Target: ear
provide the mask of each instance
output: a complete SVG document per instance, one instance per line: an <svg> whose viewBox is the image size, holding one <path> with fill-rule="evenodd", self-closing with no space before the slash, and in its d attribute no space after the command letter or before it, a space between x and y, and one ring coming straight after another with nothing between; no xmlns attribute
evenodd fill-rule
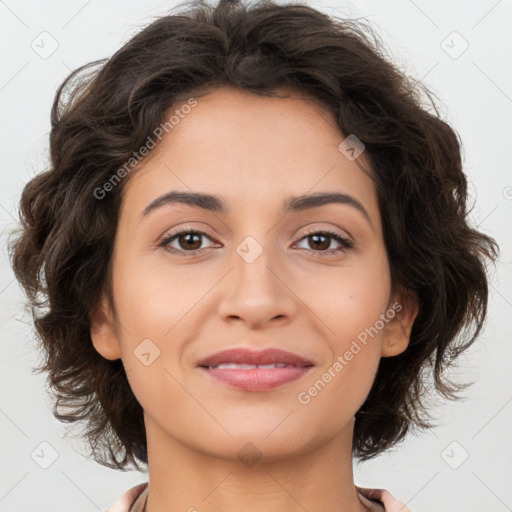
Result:
<svg viewBox="0 0 512 512"><path fill-rule="evenodd" d="M386 315L389 319L384 329L381 353L381 357L392 357L400 354L407 349L413 324L418 312L418 301L417 296L412 290L402 290L395 301L390 301ZM393 310L395 313L393 317Z"/></svg>
<svg viewBox="0 0 512 512"><path fill-rule="evenodd" d="M121 347L117 330L115 327L114 316L109 305L107 297L103 293L101 299L89 314L90 326L90 333L92 342L97 352L101 354L105 359L114 360L121 358Z"/></svg>

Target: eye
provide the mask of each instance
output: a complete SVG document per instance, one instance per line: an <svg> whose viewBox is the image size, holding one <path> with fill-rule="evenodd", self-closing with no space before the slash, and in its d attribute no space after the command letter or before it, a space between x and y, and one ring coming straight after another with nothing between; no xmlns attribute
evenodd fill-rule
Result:
<svg viewBox="0 0 512 512"><path fill-rule="evenodd" d="M186 228L184 229L170 234L163 239L158 245L165 248L171 252L176 254L185 253L189 255L193 255L201 252L201 237L211 238L206 233L202 231ZM170 245L175 242L178 247Z"/></svg>
<svg viewBox="0 0 512 512"><path fill-rule="evenodd" d="M203 251L202 243L201 239L204 237L211 240L207 233L202 231L189 228L185 228L181 230L167 235L158 245L163 247L171 253L183 255L194 255ZM343 252L353 248L353 243L348 239L342 236L338 232L328 230L312 231L306 233L299 241L310 240L310 245L315 249L309 249L310 251L330 254L334 253ZM328 249L331 245L333 239L340 247L332 249Z"/></svg>
<svg viewBox="0 0 512 512"><path fill-rule="evenodd" d="M318 252L331 254L332 253L344 252L353 248L353 242L334 231L326 230L319 231L315 231L307 232L299 241L310 240L309 245L316 248L313 252ZM329 248L331 245L332 239L341 246L335 249L323 250Z"/></svg>

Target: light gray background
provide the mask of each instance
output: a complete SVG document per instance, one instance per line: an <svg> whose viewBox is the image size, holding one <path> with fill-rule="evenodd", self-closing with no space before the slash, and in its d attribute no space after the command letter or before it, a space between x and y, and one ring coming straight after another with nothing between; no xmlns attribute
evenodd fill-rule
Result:
<svg viewBox="0 0 512 512"><path fill-rule="evenodd" d="M354 469L358 485L387 488L417 512L500 512L512 509L512 351L510 321L512 311L511 255L512 179L510 168L510 147L512 143L512 79L511 0L422 2L416 0L337 2L309 2L327 12L342 16L367 17L387 43L396 63L433 89L443 103L442 112L460 134L464 143L465 169L469 177L471 197L477 199L471 217L474 223L496 238L501 246L501 260L492 276L489 317L485 331L456 372L460 378L477 380L463 402L441 404L434 411L441 425L427 434L410 438L396 450ZM42 1L0 1L0 28L2 36L2 65L0 74L1 134L1 177L0 196L1 250L0 276L1 388L0 425L1 437L0 512L104 511L128 488L147 479L146 473L112 471L88 460L84 443L65 435L66 429L52 417L50 399L45 392L45 376L32 374L30 368L37 361L28 314L23 313L24 298L10 268L5 245L9 230L15 227L16 207L23 185L46 165L51 106L55 90L71 69L96 59L110 56L155 15L165 14L174 2L127 0ZM45 30L59 43L55 53L43 59L30 45L51 47L49 36L39 36ZM53 449L59 456L47 470L38 464L50 463ZM460 56L465 40L469 46Z"/></svg>

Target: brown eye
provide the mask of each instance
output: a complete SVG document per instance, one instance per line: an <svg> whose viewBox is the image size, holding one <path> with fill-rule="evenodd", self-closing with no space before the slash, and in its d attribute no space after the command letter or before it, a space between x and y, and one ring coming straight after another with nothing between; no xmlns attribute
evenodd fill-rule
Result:
<svg viewBox="0 0 512 512"><path fill-rule="evenodd" d="M201 231L187 229L173 233L165 237L159 244L159 246L163 247L173 253L186 253L189 255L198 253L202 250L201 245L204 237L210 239L207 234Z"/></svg>
<svg viewBox="0 0 512 512"><path fill-rule="evenodd" d="M201 244L201 235L196 233L184 233L186 234L181 234L176 237L176 239L181 248L196 250L200 248Z"/></svg>
<svg viewBox="0 0 512 512"><path fill-rule="evenodd" d="M331 237L327 236L323 234L316 234L312 235L307 236L309 237L310 243L315 249L328 249L331 244L330 239Z"/></svg>
<svg viewBox="0 0 512 512"><path fill-rule="evenodd" d="M346 238L341 236L339 233L331 231L317 231L315 232L306 233L300 240L308 240L309 247L315 252L321 252L330 253L343 252L352 248L354 244ZM333 240L341 246L341 247L330 249Z"/></svg>

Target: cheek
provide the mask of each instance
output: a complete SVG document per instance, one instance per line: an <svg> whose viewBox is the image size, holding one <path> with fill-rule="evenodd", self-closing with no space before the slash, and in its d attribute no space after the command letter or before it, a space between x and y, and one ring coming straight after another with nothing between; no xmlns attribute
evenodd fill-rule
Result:
<svg viewBox="0 0 512 512"><path fill-rule="evenodd" d="M324 332L330 334L329 339L333 340L330 344L336 355L342 354L350 345L353 340L381 340L384 325L380 319L382 314L386 313L390 297L391 285L388 265L384 254L376 254L374 258L361 258L352 265L345 267L325 269L315 274L314 278L306 282L303 288L307 302L324 326Z"/></svg>
<svg viewBox="0 0 512 512"><path fill-rule="evenodd" d="M388 307L391 285L387 260L383 253L381 258L377 257L366 262L362 260L351 268L340 269L335 273L331 272L329 278L317 282L317 288L321 281L322 293L309 294L308 301L316 306L315 312L320 320L317 327L323 331L329 355L324 362L317 389L322 389L323 398L317 401L345 404L349 410L356 411L368 394L372 384L380 361L382 341L387 322L393 318L394 311L388 311ZM322 384L326 383L325 392Z"/></svg>
<svg viewBox="0 0 512 512"><path fill-rule="evenodd" d="M374 265L339 273L338 279L325 280L323 293L311 298L314 304L323 306L318 315L321 320L318 324L318 328L323 330L327 351L322 366L312 379L303 387L297 397L298 401L310 416L329 424L331 431L335 432L350 420L365 401L373 384L380 360L383 334L386 323L382 318L386 318L390 289L389 275L385 265Z"/></svg>
<svg viewBox="0 0 512 512"><path fill-rule="evenodd" d="M190 407L190 398L180 385L188 375L184 375L184 365L183 353L189 342L200 335L203 318L205 300L212 288L218 281L218 272L206 271L200 274L191 266L184 265L171 268L161 261L144 267L144 263L132 256L124 260L119 257L114 278L117 310L120 316L121 326L121 347L123 364L131 387L139 403L148 411L159 411L163 397L179 409Z"/></svg>
<svg viewBox="0 0 512 512"><path fill-rule="evenodd" d="M133 265L124 267L120 262L117 277L118 284L116 302L119 311L122 312L125 329L126 339L130 339L132 344L136 344L146 338L152 339L161 344L170 338L178 331L182 332L186 322L186 317L207 293L212 286L212 282L207 279L198 278L197 271L183 267L175 268L169 268L164 265L141 266L137 268Z"/></svg>

